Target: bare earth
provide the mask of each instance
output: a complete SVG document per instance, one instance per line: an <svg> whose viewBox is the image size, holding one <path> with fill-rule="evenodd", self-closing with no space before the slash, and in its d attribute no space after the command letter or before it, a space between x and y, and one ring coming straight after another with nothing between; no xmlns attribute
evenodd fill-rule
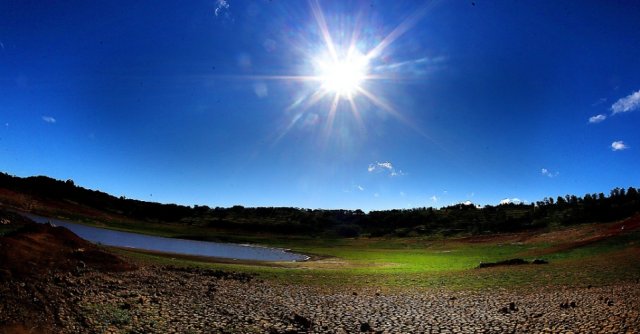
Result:
<svg viewBox="0 0 640 334"><path fill-rule="evenodd" d="M72 273L48 276L37 282L9 281L2 285L0 295L19 297L0 303L0 325L17 321L25 327L42 325L39 330L66 333L270 333L345 333L365 331L388 333L518 333L542 332L563 333L638 333L640 329L640 283L629 283L609 287L521 291L493 291L473 292L427 291L377 292L373 290L336 290L299 286L285 286L253 279L249 276L197 269L145 266L133 271L116 273L104 273L87 269ZM25 319L9 310L41 308L48 310Z"/></svg>
<svg viewBox="0 0 640 334"><path fill-rule="evenodd" d="M354 332L409 333L636 333L640 333L640 283L636 280L603 287L589 287L574 281L574 288L508 289L455 292L443 289L413 290L408 288L379 291L374 288L326 288L268 282L249 275L210 270L155 266L143 264L133 265L81 239L64 229L41 225L34 225L18 234L0 237L0 333L350 333Z"/></svg>

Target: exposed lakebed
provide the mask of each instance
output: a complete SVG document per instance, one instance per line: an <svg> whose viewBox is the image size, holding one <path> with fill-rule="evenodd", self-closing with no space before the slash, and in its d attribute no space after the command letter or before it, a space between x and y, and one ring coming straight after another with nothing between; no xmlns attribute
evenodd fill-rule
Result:
<svg viewBox="0 0 640 334"><path fill-rule="evenodd" d="M36 215L25 213L25 216L39 223L50 223L57 226L64 226L82 238L92 242L109 246L113 246L179 254L222 258L251 261L303 261L308 260L309 256L290 252L284 249L242 244L223 243L191 240L161 237L104 229Z"/></svg>

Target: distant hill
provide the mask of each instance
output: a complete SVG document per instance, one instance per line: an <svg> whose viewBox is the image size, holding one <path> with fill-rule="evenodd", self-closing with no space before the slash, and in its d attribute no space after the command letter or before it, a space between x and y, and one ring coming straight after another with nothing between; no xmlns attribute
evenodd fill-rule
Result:
<svg viewBox="0 0 640 334"><path fill-rule="evenodd" d="M478 207L466 204L459 204L437 209L430 207L364 212L360 210L318 210L284 207L268 207L246 208L240 205L228 208L163 204L117 197L98 191L76 186L72 180L63 181L41 176L22 178L0 172L0 201L3 205L21 210L72 217L90 217L103 220L122 219L159 223L178 223L238 232L259 233L265 232L288 235L325 235L345 237L368 236L406 236L498 233L576 224L619 220L640 212L640 194L633 186L627 189L615 188L608 194L587 194L582 197L571 195L550 197L531 204L510 203L493 206Z"/></svg>

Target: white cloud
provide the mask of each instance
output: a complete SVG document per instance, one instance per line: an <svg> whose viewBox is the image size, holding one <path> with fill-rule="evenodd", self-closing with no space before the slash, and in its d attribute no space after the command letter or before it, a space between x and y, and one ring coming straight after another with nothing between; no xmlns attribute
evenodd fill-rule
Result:
<svg viewBox="0 0 640 334"><path fill-rule="evenodd" d="M384 168L391 170L393 170L393 165L389 162L384 162L380 163L377 163L378 166Z"/></svg>
<svg viewBox="0 0 640 334"><path fill-rule="evenodd" d="M216 3L216 7L214 11L215 16L219 16L227 13L230 7L228 1L224 0L217 0Z"/></svg>
<svg viewBox="0 0 640 334"><path fill-rule="evenodd" d="M56 119L50 116L42 116L41 118L44 122L54 124L52 123L56 123Z"/></svg>
<svg viewBox="0 0 640 334"><path fill-rule="evenodd" d="M379 193L374 193L373 196L377 198L380 196Z"/></svg>
<svg viewBox="0 0 640 334"><path fill-rule="evenodd" d="M357 185L356 188L360 191L364 191L365 190L364 187L363 187L359 185Z"/></svg>
<svg viewBox="0 0 640 334"><path fill-rule="evenodd" d="M473 205L473 203L469 200L462 202L461 204L469 206L469 205Z"/></svg>
<svg viewBox="0 0 640 334"><path fill-rule="evenodd" d="M388 172L390 176L398 176L407 175L402 171L400 170L395 168L392 163L387 161L388 162L377 162L369 165L367 169L367 171L371 173L374 172Z"/></svg>
<svg viewBox="0 0 640 334"><path fill-rule="evenodd" d="M602 114L598 114L598 115L593 116L589 118L589 123L599 123L603 121L607 118L606 115Z"/></svg>
<svg viewBox="0 0 640 334"><path fill-rule="evenodd" d="M606 102L607 100L608 99L604 97L597 100L597 101L592 104L593 107L594 105L594 107L601 104Z"/></svg>
<svg viewBox="0 0 640 334"><path fill-rule="evenodd" d="M429 198L435 203L437 203L439 199L436 195L434 195Z"/></svg>
<svg viewBox="0 0 640 334"><path fill-rule="evenodd" d="M622 141L614 141L611 145L612 150L615 151L624 150L630 148Z"/></svg>
<svg viewBox="0 0 640 334"><path fill-rule="evenodd" d="M524 202L518 198L506 198L502 200L501 200L499 204L501 205L510 204L520 204Z"/></svg>
<svg viewBox="0 0 640 334"><path fill-rule="evenodd" d="M559 172L556 171L554 172L551 171L546 168L542 168L541 170L541 174L546 176L550 178L551 178L555 177L559 175Z"/></svg>
<svg viewBox="0 0 640 334"><path fill-rule="evenodd" d="M621 98L617 101L611 106L612 114L614 114L633 111L640 108L640 90L633 93L623 98Z"/></svg>

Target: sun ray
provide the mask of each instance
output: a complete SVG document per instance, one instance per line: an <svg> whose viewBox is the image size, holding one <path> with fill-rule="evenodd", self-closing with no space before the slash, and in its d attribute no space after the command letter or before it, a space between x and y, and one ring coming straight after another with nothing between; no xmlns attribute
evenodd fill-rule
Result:
<svg viewBox="0 0 640 334"><path fill-rule="evenodd" d="M360 130L362 133L366 132L362 118L359 112L356 104L354 100L354 96L350 93L347 98L348 101L350 105L352 113Z"/></svg>
<svg viewBox="0 0 640 334"><path fill-rule="evenodd" d="M289 106L284 110L288 112L295 109L300 105L308 98L309 94L307 94L298 98Z"/></svg>
<svg viewBox="0 0 640 334"><path fill-rule="evenodd" d="M333 42L323 13L317 0L309 2L315 18L321 32L323 38L325 42L326 47L334 61L338 61L338 55Z"/></svg>
<svg viewBox="0 0 640 334"><path fill-rule="evenodd" d="M413 13L406 19L402 22L390 33L375 47L367 53L366 57L370 59L379 57L383 50L387 48L390 45L398 38L411 28L425 15L428 10L433 4L432 2L426 4L421 8Z"/></svg>
<svg viewBox="0 0 640 334"><path fill-rule="evenodd" d="M303 115L303 113L301 112L295 115L280 133L273 141L271 145L272 147L276 145L297 123Z"/></svg>
<svg viewBox="0 0 640 334"><path fill-rule="evenodd" d="M359 88L359 92L375 104L387 112L417 133L423 137L429 140L443 150L447 151L446 149L430 136L428 135L414 123L409 121L406 117L382 100L366 90L362 88Z"/></svg>
<svg viewBox="0 0 640 334"><path fill-rule="evenodd" d="M432 140L412 122L385 99L380 89L408 78L403 78L401 68L417 61L396 62L389 64L387 59L382 59L386 50L421 19L434 2L429 2L410 15L377 43L371 43L371 37L361 37L364 33L369 34L369 30L361 24L363 11L357 12L352 30L331 30L329 24L334 22L332 17L326 17L318 0L309 0L309 6L316 25L315 36L302 35L303 41L296 49L306 61L300 75L249 75L242 78L265 81L271 80L304 83L305 92L284 110L288 113L295 112L284 124L276 142L303 121L305 126L318 124L316 122L306 123L311 116L322 117L325 123L321 131L326 143L335 132L338 120L342 126L342 119L337 113L349 111L355 125L362 134L366 133L365 123L363 117L372 109L378 109L390 115L423 136ZM314 111L311 115L309 109L316 106L324 99L329 99L330 106L324 111ZM357 103L371 101L365 109ZM369 82L381 80L381 85L368 85ZM368 49L360 49L368 45Z"/></svg>
<svg viewBox="0 0 640 334"><path fill-rule="evenodd" d="M365 89L360 87L359 86L358 90L362 95L366 97L376 105L386 111L393 116L403 121L405 121L404 117L392 107L388 104Z"/></svg>
<svg viewBox="0 0 640 334"><path fill-rule="evenodd" d="M331 104L331 107L328 114L327 119L327 123L325 129L325 140L329 140L327 139L330 138L332 132L333 126L333 122L334 122L337 109L340 100L340 96L337 94L335 94L334 98Z"/></svg>
<svg viewBox="0 0 640 334"><path fill-rule="evenodd" d="M303 108L303 112L304 111L308 109L314 105L322 99L327 95L329 94L329 91L318 90L314 92L314 93L309 99L309 100L305 105Z"/></svg>

